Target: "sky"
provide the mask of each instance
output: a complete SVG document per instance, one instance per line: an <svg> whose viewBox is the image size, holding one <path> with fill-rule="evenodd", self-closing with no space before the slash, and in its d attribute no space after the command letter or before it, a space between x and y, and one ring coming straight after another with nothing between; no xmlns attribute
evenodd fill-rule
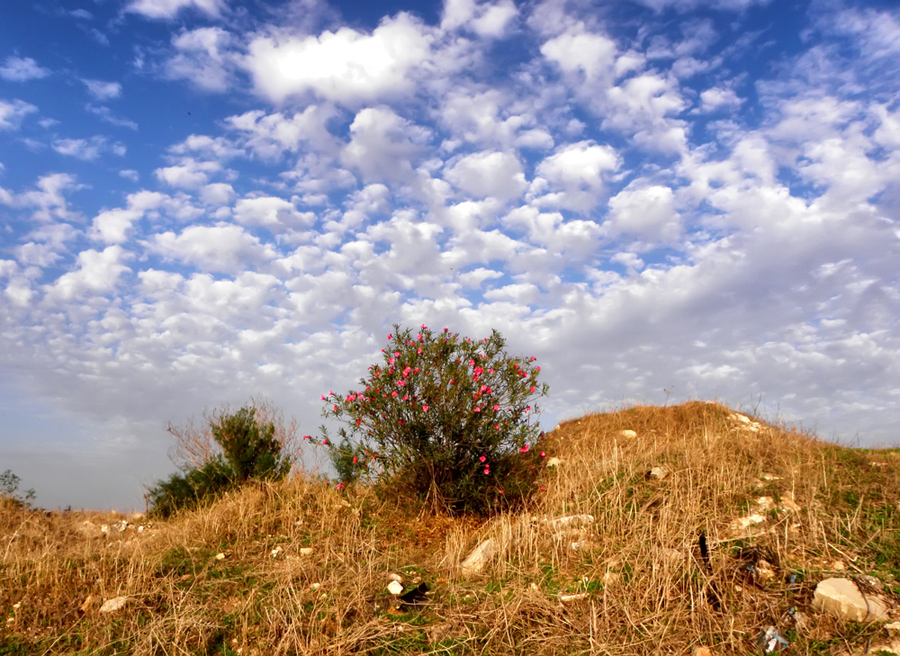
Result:
<svg viewBox="0 0 900 656"><path fill-rule="evenodd" d="M900 445L900 11L893 2L832 0L495 0L283 0L37 0L0 6L0 470L12 469L43 507L143 509L144 488L173 471L167 422L182 424L210 409L264 397L310 434L321 424L322 393L351 390L379 355L393 324L449 329L477 339L500 330L514 355L536 356L551 394L542 401L542 425L627 405L713 400L815 431L821 438L861 446Z"/></svg>

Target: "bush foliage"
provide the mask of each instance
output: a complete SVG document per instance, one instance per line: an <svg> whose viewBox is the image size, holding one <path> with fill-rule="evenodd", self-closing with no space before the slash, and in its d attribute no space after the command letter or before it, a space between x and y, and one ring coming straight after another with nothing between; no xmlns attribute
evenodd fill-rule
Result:
<svg viewBox="0 0 900 656"><path fill-rule="evenodd" d="M30 507L31 503L35 498L35 492L33 488L23 492L20 492L19 488L21 480L10 468L0 474L0 503L7 503L17 507L24 508Z"/></svg>
<svg viewBox="0 0 900 656"><path fill-rule="evenodd" d="M430 505L458 513L487 514L520 505L532 492L542 456L535 399L547 394L548 388L537 381L540 370L532 358L514 357L505 352L505 339L496 331L479 342L444 329L436 334L424 325L416 332L395 325L380 363L369 367L367 377L360 380L360 389L343 395L330 392L321 399L327 403L323 415L346 424L338 432L341 442L335 446L324 427L319 443L328 447L342 487L360 480L387 483L395 492L407 492Z"/></svg>
<svg viewBox="0 0 900 656"><path fill-rule="evenodd" d="M167 517L182 509L195 507L217 498L227 491L253 480L280 480L289 473L293 460L286 452L283 428L272 419L271 407L254 402L232 413L227 410L212 414L205 431L198 433L191 428L179 429L170 425L169 430L179 440L178 449L180 453L189 452L199 456L167 479L159 482L148 491L147 496L153 515Z"/></svg>

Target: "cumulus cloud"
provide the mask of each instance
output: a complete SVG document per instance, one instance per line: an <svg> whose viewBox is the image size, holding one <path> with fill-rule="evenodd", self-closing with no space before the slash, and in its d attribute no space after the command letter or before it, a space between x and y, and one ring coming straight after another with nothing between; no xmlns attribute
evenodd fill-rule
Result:
<svg viewBox="0 0 900 656"><path fill-rule="evenodd" d="M47 286L47 297L52 301L69 301L112 292L123 275L131 271L123 261L128 254L117 244L100 251L89 249L79 253L75 269L62 275L51 285Z"/></svg>
<svg viewBox="0 0 900 656"><path fill-rule="evenodd" d="M235 206L235 219L243 225L264 227L271 230L300 229L307 227L315 221L315 216L312 212L300 213L293 204L283 199L275 197L259 197L257 198L247 198L239 200Z"/></svg>
<svg viewBox="0 0 900 656"><path fill-rule="evenodd" d="M397 114L387 106L362 109L355 117L350 127L351 139L343 151L342 158L347 165L359 171L365 181L384 181L388 180L408 182L413 176L414 162L425 150L425 146L430 136L430 131L413 123Z"/></svg>
<svg viewBox="0 0 900 656"><path fill-rule="evenodd" d="M82 80L91 96L96 100L102 102L117 98L122 94L122 87L121 83L115 81L111 82L83 78Z"/></svg>
<svg viewBox="0 0 900 656"><path fill-rule="evenodd" d="M239 226L226 223L218 223L212 226L195 225L186 228L178 234L171 231L155 235L150 246L152 250L166 258L174 259L206 272L227 273L242 271L248 264L258 265L274 258L274 252L270 246L261 243L259 239Z"/></svg>
<svg viewBox="0 0 900 656"><path fill-rule="evenodd" d="M482 37L499 37L503 35L518 14L518 10L512 0L501 0L495 3L485 2L480 3L475 0L448 0L445 4L440 27L445 30L467 29Z"/></svg>
<svg viewBox="0 0 900 656"><path fill-rule="evenodd" d="M37 107L31 104L18 99L14 99L10 101L0 99L0 130L17 130L20 126L23 118L29 114L37 111Z"/></svg>
<svg viewBox="0 0 900 656"><path fill-rule="evenodd" d="M172 20L182 11L186 9L192 9L213 18L220 17L227 8L226 0L131 0L126 6L124 11L141 15L146 18L158 20Z"/></svg>
<svg viewBox="0 0 900 656"><path fill-rule="evenodd" d="M189 157L185 157L180 159L180 163L172 166L156 169L154 173L159 181L171 187L190 190L198 189L209 182L211 176L223 169L218 161L199 161Z"/></svg>
<svg viewBox="0 0 900 656"><path fill-rule="evenodd" d="M72 139L68 138L56 139L50 144L54 150L62 155L69 156L85 161L95 161L103 154L107 152L120 157L126 155L126 146L121 142L111 142L104 136L96 135L87 139Z"/></svg>
<svg viewBox="0 0 900 656"><path fill-rule="evenodd" d="M30 58L23 58L15 56L9 56L0 68L0 78L12 82L21 82L38 79L42 79L50 75L50 71L38 65L34 59Z"/></svg>
<svg viewBox="0 0 900 656"><path fill-rule="evenodd" d="M185 79L202 90L214 92L223 92L229 88L231 81L232 57L229 49L233 40L230 33L219 27L204 27L190 31L186 31L173 38L172 44L176 52L164 63L164 75L171 79Z"/></svg>
<svg viewBox="0 0 900 656"><path fill-rule="evenodd" d="M591 141L584 141L563 146L539 163L536 169L537 176L531 186L531 192L539 206L564 208L584 212L591 210L599 201L604 192L604 176L618 169L620 160L615 150L609 146L597 144Z"/></svg>
<svg viewBox="0 0 900 656"><path fill-rule="evenodd" d="M325 32L318 36L263 36L252 39L244 65L250 74L258 93L279 104L291 96L310 93L333 102L352 106L394 97L411 89L411 73L428 60L432 39L422 25L407 14L399 14L393 18L384 20L370 35L346 27L333 32Z"/></svg>
<svg viewBox="0 0 900 656"><path fill-rule="evenodd" d="M674 194L671 188L659 185L633 184L621 191L609 200L610 214L610 228L616 232L621 232L650 240L654 243L664 243L675 239L679 232L679 221L675 206Z"/></svg>
<svg viewBox="0 0 900 656"><path fill-rule="evenodd" d="M446 178L465 193L477 198L493 197L505 202L520 197L527 187L522 165L516 156L509 152L479 152L460 158L446 171Z"/></svg>

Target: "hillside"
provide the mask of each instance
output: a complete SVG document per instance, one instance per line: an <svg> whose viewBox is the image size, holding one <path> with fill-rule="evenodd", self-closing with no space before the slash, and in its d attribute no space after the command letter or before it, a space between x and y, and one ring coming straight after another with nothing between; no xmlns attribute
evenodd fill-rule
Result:
<svg viewBox="0 0 900 656"><path fill-rule="evenodd" d="M549 434L548 458L560 461L544 470L541 489L527 513L500 516L486 522L421 515L364 488L342 492L304 475L282 484L242 489L210 507L166 522L91 513L44 513L3 506L0 518L0 654L220 654L224 655L325 654L761 654L757 639L777 647L788 641L790 654L863 654L900 642L900 633L891 627L900 614L900 450L860 450L825 443L807 434L767 424L714 403L693 402L673 407L638 407L566 421ZM850 578L872 603L881 598L888 609L878 622L852 622L813 606L814 590L821 581L837 577ZM393 579L400 581L403 598L387 590ZM466 558L482 544L483 563Z"/></svg>

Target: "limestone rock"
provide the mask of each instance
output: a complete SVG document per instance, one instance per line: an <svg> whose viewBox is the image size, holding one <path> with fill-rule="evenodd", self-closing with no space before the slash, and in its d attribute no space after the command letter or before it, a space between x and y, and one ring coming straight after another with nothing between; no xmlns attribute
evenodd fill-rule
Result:
<svg viewBox="0 0 900 656"><path fill-rule="evenodd" d="M636 438L637 436L636 431L630 429L620 430L619 435L624 438Z"/></svg>
<svg viewBox="0 0 900 656"><path fill-rule="evenodd" d="M820 582L815 589L813 603L813 608L824 611L842 619L860 622L865 621L884 621L888 619L887 606L883 599L877 595L871 594L863 594L856 583L850 579L838 578L830 578Z"/></svg>
<svg viewBox="0 0 900 656"><path fill-rule="evenodd" d="M102 605L99 610L100 613L109 613L117 611L124 607L128 601L128 596L120 596L106 600Z"/></svg>
<svg viewBox="0 0 900 656"><path fill-rule="evenodd" d="M387 586L387 590L394 596L400 595L403 591L403 585L399 582L395 580L391 580Z"/></svg>
<svg viewBox="0 0 900 656"><path fill-rule="evenodd" d="M668 474L668 470L664 467L657 466L653 468L647 473L646 477L649 479L661 480L665 478Z"/></svg>
<svg viewBox="0 0 900 656"><path fill-rule="evenodd" d="M493 539L487 539L480 543L466 558L461 565L462 574L469 575L474 574L483 570L487 563L497 550L497 542Z"/></svg>

